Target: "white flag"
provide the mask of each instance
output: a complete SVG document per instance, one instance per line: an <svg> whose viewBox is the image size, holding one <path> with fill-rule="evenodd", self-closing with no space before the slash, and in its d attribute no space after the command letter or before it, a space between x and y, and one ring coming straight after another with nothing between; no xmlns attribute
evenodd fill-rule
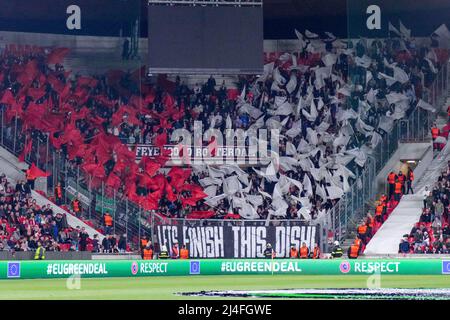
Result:
<svg viewBox="0 0 450 320"><path fill-rule="evenodd" d="M436 112L436 109L430 104L421 99L420 99L417 105L419 107L425 110L427 110L433 112L433 113Z"/></svg>
<svg viewBox="0 0 450 320"><path fill-rule="evenodd" d="M401 36L401 35L400 31L391 24L391 22L389 22L389 32L392 32L399 36Z"/></svg>
<svg viewBox="0 0 450 320"><path fill-rule="evenodd" d="M404 37L409 38L411 37L411 30L407 29L402 23L403 22L399 21L401 35L402 34Z"/></svg>
<svg viewBox="0 0 450 320"><path fill-rule="evenodd" d="M310 30L305 30L305 34L307 38L311 39L315 39L320 37L318 35L314 33L309 31Z"/></svg>
<svg viewBox="0 0 450 320"><path fill-rule="evenodd" d="M445 24L442 24L439 28L434 31L434 35L435 33L438 37L450 40L450 32Z"/></svg>

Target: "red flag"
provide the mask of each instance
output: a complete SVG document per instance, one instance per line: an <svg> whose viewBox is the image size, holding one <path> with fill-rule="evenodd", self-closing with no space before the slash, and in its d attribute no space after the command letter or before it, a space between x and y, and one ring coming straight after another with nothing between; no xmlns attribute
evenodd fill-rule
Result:
<svg viewBox="0 0 450 320"><path fill-rule="evenodd" d="M172 186L171 185L167 183L165 188L166 194L167 199L172 202L176 201L177 199L177 198L174 193L173 190Z"/></svg>
<svg viewBox="0 0 450 320"><path fill-rule="evenodd" d="M118 177L113 173L111 173L106 181L106 185L116 190L119 189L120 185L121 185L121 181L119 177Z"/></svg>
<svg viewBox="0 0 450 320"><path fill-rule="evenodd" d="M223 219L241 219L241 216L238 214L229 213L223 217L225 218Z"/></svg>
<svg viewBox="0 0 450 320"><path fill-rule="evenodd" d="M42 177L46 177L50 176L50 173L48 173L39 169L38 166L37 168L33 162L29 170L29 177L36 178Z"/></svg>
<svg viewBox="0 0 450 320"><path fill-rule="evenodd" d="M40 88L29 88L27 92L27 95L33 98L34 101L38 100L43 97L46 93L44 88L42 87Z"/></svg>
<svg viewBox="0 0 450 320"><path fill-rule="evenodd" d="M15 99L11 91L10 90L6 90L1 100L0 99L0 103L4 104L8 104L11 105L15 102Z"/></svg>
<svg viewBox="0 0 450 320"><path fill-rule="evenodd" d="M160 134L155 137L154 144L160 148L161 150L167 142L167 134L164 130L164 132Z"/></svg>
<svg viewBox="0 0 450 320"><path fill-rule="evenodd" d="M213 217L217 214L213 211L193 211L185 217L188 219L208 219Z"/></svg>
<svg viewBox="0 0 450 320"><path fill-rule="evenodd" d="M147 156L146 156L141 159L141 163L143 166L144 171L152 178L161 167L161 164L155 161L149 157Z"/></svg>
<svg viewBox="0 0 450 320"><path fill-rule="evenodd" d="M238 89L228 89L227 92L227 99L230 100L231 100L235 101L240 95L240 93Z"/></svg>
<svg viewBox="0 0 450 320"><path fill-rule="evenodd" d="M48 55L47 59L47 63L50 64L60 64L70 51L68 48L56 48L52 50L52 52Z"/></svg>
<svg viewBox="0 0 450 320"><path fill-rule="evenodd" d="M178 192L180 191L182 186L189 177L191 174L191 169L184 170L178 167L174 167L169 171L168 175L171 179L170 185L171 184Z"/></svg>

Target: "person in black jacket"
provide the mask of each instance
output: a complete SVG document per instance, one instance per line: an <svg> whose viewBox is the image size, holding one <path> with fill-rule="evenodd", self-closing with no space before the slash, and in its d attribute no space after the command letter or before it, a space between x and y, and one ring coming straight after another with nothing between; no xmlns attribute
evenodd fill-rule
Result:
<svg viewBox="0 0 450 320"><path fill-rule="evenodd" d="M109 235L107 235L107 237L106 235L102 241L103 252L105 253L109 253L111 248L110 245Z"/></svg>
<svg viewBox="0 0 450 320"><path fill-rule="evenodd" d="M126 252L126 248L127 244L126 234L123 234L119 239L118 246L119 252L122 253Z"/></svg>
<svg viewBox="0 0 450 320"><path fill-rule="evenodd" d="M84 227L82 227L80 232L79 235L79 250L82 251L86 251L87 243L87 241L89 237L88 233L86 232Z"/></svg>
<svg viewBox="0 0 450 320"><path fill-rule="evenodd" d="M274 256L274 251L270 243L269 242L266 246L266 248L263 253L265 258L268 259L272 259Z"/></svg>
<svg viewBox="0 0 450 320"><path fill-rule="evenodd" d="M399 245L399 253L409 253L410 251L410 245L408 241L404 239L401 239L401 243Z"/></svg>

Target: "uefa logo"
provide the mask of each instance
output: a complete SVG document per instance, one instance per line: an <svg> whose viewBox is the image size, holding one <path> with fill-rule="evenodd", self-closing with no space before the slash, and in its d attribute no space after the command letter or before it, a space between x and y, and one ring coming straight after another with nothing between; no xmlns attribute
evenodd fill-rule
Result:
<svg viewBox="0 0 450 320"><path fill-rule="evenodd" d="M339 267L341 272L344 273L349 273L351 269L351 266L349 262L347 261L343 261L340 265Z"/></svg>
<svg viewBox="0 0 450 320"><path fill-rule="evenodd" d="M7 278L20 278L20 262L8 262L7 265Z"/></svg>
<svg viewBox="0 0 450 320"><path fill-rule="evenodd" d="M138 272L138 266L137 262L133 262L131 266L131 271L132 275L136 275Z"/></svg>

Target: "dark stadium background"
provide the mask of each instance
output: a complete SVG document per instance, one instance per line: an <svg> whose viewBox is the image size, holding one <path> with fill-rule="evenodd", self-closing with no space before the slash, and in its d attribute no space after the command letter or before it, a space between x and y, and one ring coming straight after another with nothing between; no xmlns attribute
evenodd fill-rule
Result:
<svg viewBox="0 0 450 320"><path fill-rule="evenodd" d="M0 30L7 31L37 32L46 33L69 33L65 26L66 15L64 10L71 4L78 4L82 9L83 28L79 31L70 31L70 34L85 35L117 36L122 27L126 36L131 30L130 21L134 20L138 13L141 17L141 36L145 37L147 33L147 0L21 0L0 0ZM284 39L295 38L294 28L301 30L308 29L316 33L331 31L339 37L344 37L348 34L347 17L347 6L357 0L264 0L264 33L265 39ZM384 8L382 14L385 21L397 22L399 17L405 25L414 25L414 35L419 36L427 36L441 24L445 22L450 23L450 0L427 0L425 10L423 5L425 1L396 0L371 1L383 4Z"/></svg>

